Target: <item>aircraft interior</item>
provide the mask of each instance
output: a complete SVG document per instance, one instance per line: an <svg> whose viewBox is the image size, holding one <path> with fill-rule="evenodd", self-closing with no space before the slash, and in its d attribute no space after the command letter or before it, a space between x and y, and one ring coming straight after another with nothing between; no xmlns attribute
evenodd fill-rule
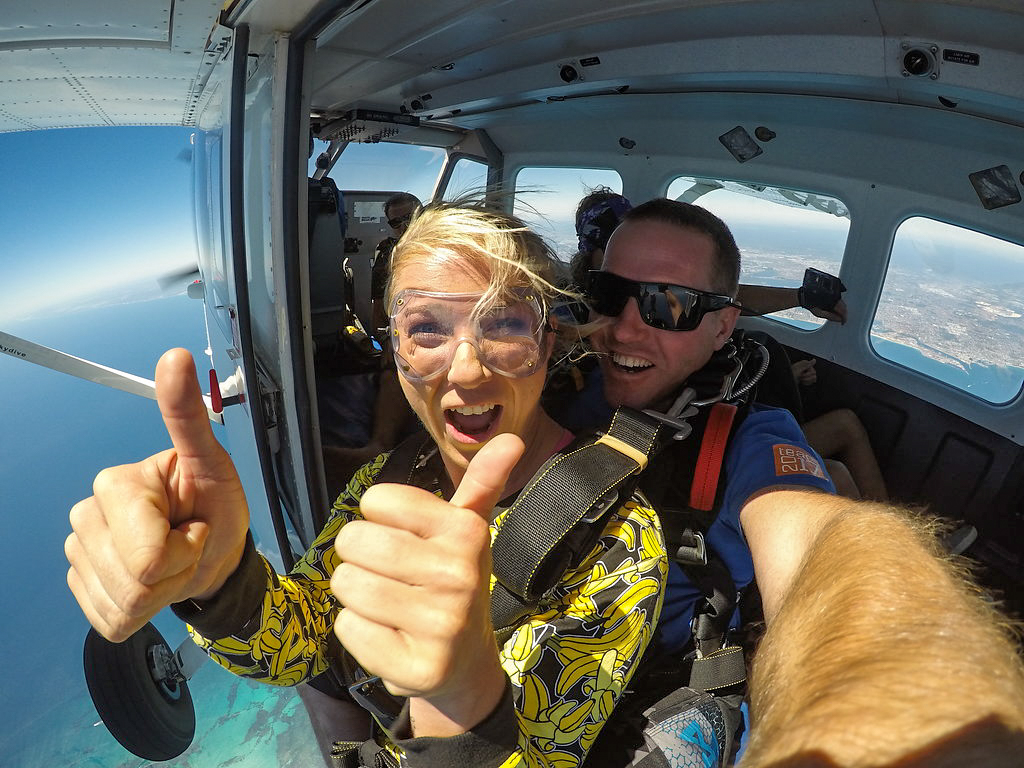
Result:
<svg viewBox="0 0 1024 768"><path fill-rule="evenodd" d="M336 494L362 458L381 412L397 417L401 395L379 391L382 347L372 292L375 249L391 234L384 203L397 192L413 192L422 200L448 200L481 188L537 229L567 262L577 248L572 216L579 198L605 185L637 204L660 196L703 204L732 227L743 257L742 283L797 288L808 266L836 275L845 286L846 323L828 322L799 309L740 319L742 329L768 334L790 361L813 360L817 382L796 389L805 419L846 408L863 424L891 500L931 512L972 533L960 548L1012 613L1024 619L1024 5L1018 0L645 0L621 4L595 0L292 0L203 0L119 3L41 1L8 5L0 32L0 132L100 126L175 125L194 129L189 148L199 281L187 290L203 299L209 360L227 442L252 465L251 531L277 569L288 569L321 530ZM61 583L61 597L85 626Z"/></svg>
<svg viewBox="0 0 1024 768"><path fill-rule="evenodd" d="M794 359L815 358L819 383L803 395L807 417L848 407L863 421L892 498L976 527L980 537L971 550L1015 602L1024 563L1024 453L1019 389L999 403L947 382L879 353L876 341L884 303L897 315L934 317L933 324L953 323L960 312L928 292L895 294L890 281L905 221L922 217L1019 244L1024 226L1024 208L1013 203L1024 109L1015 80L1022 72L1022 51L1008 31L1021 28L1022 18L1006 3L940 5L887 2L843 4L820 16L796 13L799 3L746 3L740 15L732 4L700 3L681 7L649 2L627 12L578 3L557 12L493 3L470 11L456 3L442 21L433 13L407 13L384 26L370 13L343 14L316 37L316 54L310 57L310 132L328 144L318 163L329 169L350 142L385 142L443 148L447 156L433 194L441 198L461 159L481 164L491 185L521 194L520 172L540 167L599 168L617 172L623 194L635 201L666 195L676 179L710 180L707 190L739 184L750 197L789 189L792 205L827 210L849 225L835 267L848 289L849 322L810 326L767 318L745 318L740 324L771 333ZM963 322L969 333L991 334L991 341L966 335L938 350L920 333L926 356L971 371L971 363L952 347L993 344L1006 366L1019 365L1019 325L1011 296L1006 310ZM384 226L366 238L346 192L348 246L360 249L345 256L357 284ZM310 249L311 272L323 268L316 247ZM927 282L931 266L916 265L918 281ZM345 190L344 170L330 173Z"/></svg>

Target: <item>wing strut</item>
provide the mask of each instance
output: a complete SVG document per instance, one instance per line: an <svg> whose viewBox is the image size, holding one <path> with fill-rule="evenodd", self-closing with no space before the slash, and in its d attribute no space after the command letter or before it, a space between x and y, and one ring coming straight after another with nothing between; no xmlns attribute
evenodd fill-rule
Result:
<svg viewBox="0 0 1024 768"><path fill-rule="evenodd" d="M74 356L0 331L0 351L12 357L23 360L89 381L150 399L156 399L154 382L150 380ZM209 395L203 395L204 400L210 420L223 425L223 415L215 411Z"/></svg>

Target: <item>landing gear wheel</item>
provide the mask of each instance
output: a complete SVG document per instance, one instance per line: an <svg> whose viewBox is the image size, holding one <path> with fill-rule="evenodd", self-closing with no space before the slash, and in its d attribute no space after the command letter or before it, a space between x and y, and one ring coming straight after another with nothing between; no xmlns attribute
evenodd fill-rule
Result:
<svg viewBox="0 0 1024 768"><path fill-rule="evenodd" d="M173 653L155 627L148 623L125 641L117 644L109 642L92 629L88 633L84 648L84 668L87 685L99 715L112 735L125 749L142 758L153 761L165 761L180 755L192 742L195 731L195 713L190 693L174 659Z"/></svg>

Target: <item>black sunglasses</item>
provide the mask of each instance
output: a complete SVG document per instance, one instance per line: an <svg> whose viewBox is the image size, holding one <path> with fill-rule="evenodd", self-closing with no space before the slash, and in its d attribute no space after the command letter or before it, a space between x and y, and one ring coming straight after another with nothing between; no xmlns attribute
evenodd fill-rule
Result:
<svg viewBox="0 0 1024 768"><path fill-rule="evenodd" d="M413 214L408 214L404 216L393 218L387 220L388 225L393 229L397 229L403 225L407 225L411 220Z"/></svg>
<svg viewBox="0 0 1024 768"><path fill-rule="evenodd" d="M641 318L647 325L660 330L691 331L699 325L705 314L733 306L738 306L731 297L707 292L668 283L633 281L605 271L589 271L586 294L591 307L599 314L611 317L619 316L630 298L636 298Z"/></svg>

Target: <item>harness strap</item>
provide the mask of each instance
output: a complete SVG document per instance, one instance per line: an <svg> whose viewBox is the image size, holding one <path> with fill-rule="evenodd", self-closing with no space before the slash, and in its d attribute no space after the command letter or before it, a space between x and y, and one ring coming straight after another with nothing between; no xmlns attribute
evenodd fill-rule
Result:
<svg viewBox="0 0 1024 768"><path fill-rule="evenodd" d="M332 768L359 768L359 749L363 742L342 740L333 742L330 754L332 766Z"/></svg>
<svg viewBox="0 0 1024 768"><path fill-rule="evenodd" d="M735 584L727 567L719 557L711 556L704 567L698 568L684 566L684 571L700 589L704 596L698 605L693 618L691 629L696 654L692 661L687 685L698 690L717 691L735 686L746 681L746 668L743 649L735 645L726 645L730 622L737 605L738 597Z"/></svg>
<svg viewBox="0 0 1024 768"><path fill-rule="evenodd" d="M417 471L423 468L424 460L424 453L432 443L431 437L424 431L418 431L403 440L392 450L378 474L375 483L389 483L414 484L414 477Z"/></svg>
<svg viewBox="0 0 1024 768"><path fill-rule="evenodd" d="M726 448L737 411L737 406L719 402L713 405L703 436L690 492L689 506L703 511L709 511L714 507Z"/></svg>
<svg viewBox="0 0 1024 768"><path fill-rule="evenodd" d="M329 668L334 677L346 688L350 697L373 717L378 726L386 729L390 727L402 709L404 699L391 694L378 676L367 674L355 661L341 645L334 633L330 632L327 637ZM376 478L377 483L398 483L416 485L417 475L425 471L426 460L432 453L430 448L433 444L429 435L424 432L416 432L403 440L392 450ZM354 768L359 765L359 747L361 742L337 742L331 758L337 768Z"/></svg>
<svg viewBox="0 0 1024 768"><path fill-rule="evenodd" d="M500 639L557 584L562 575L590 551L604 527L599 523L635 488L635 477L646 465L648 457L657 447L661 423L639 412L621 408L616 413L604 436L558 454L547 461L502 517L492 547L493 572L497 582L492 593L492 622Z"/></svg>
<svg viewBox="0 0 1024 768"><path fill-rule="evenodd" d="M723 468L725 453L731 436L746 415L746 406L719 402L706 411L699 447L680 446L691 458L681 462L682 457L669 452L659 459L659 463L676 459L674 468L688 465L693 467L689 488L688 509L679 509L667 504L660 508L668 551L703 595L695 610L691 628L695 653L691 663L687 685L695 689L715 692L741 685L747 677L742 648L726 643L738 597L735 584L724 562L706 547L704 536L720 507L724 475ZM681 495L688 489L675 485Z"/></svg>
<svg viewBox="0 0 1024 768"><path fill-rule="evenodd" d="M688 687L711 692L719 690L743 683L746 678L746 668L743 650L740 646L729 646L715 651L706 656L694 659L691 669Z"/></svg>
<svg viewBox="0 0 1024 768"><path fill-rule="evenodd" d="M675 556L692 581L700 588L704 598L695 613L691 628L697 655L692 663L688 686L697 690L715 691L742 683L747 678L743 650L737 646L725 646L725 639L736 603L735 585L724 563L716 557L708 558L701 533L685 528ZM725 453L737 414L737 406L720 402L712 406L702 438L690 491L689 506L705 512L714 509L719 489ZM695 539L697 547L688 547L689 539Z"/></svg>

